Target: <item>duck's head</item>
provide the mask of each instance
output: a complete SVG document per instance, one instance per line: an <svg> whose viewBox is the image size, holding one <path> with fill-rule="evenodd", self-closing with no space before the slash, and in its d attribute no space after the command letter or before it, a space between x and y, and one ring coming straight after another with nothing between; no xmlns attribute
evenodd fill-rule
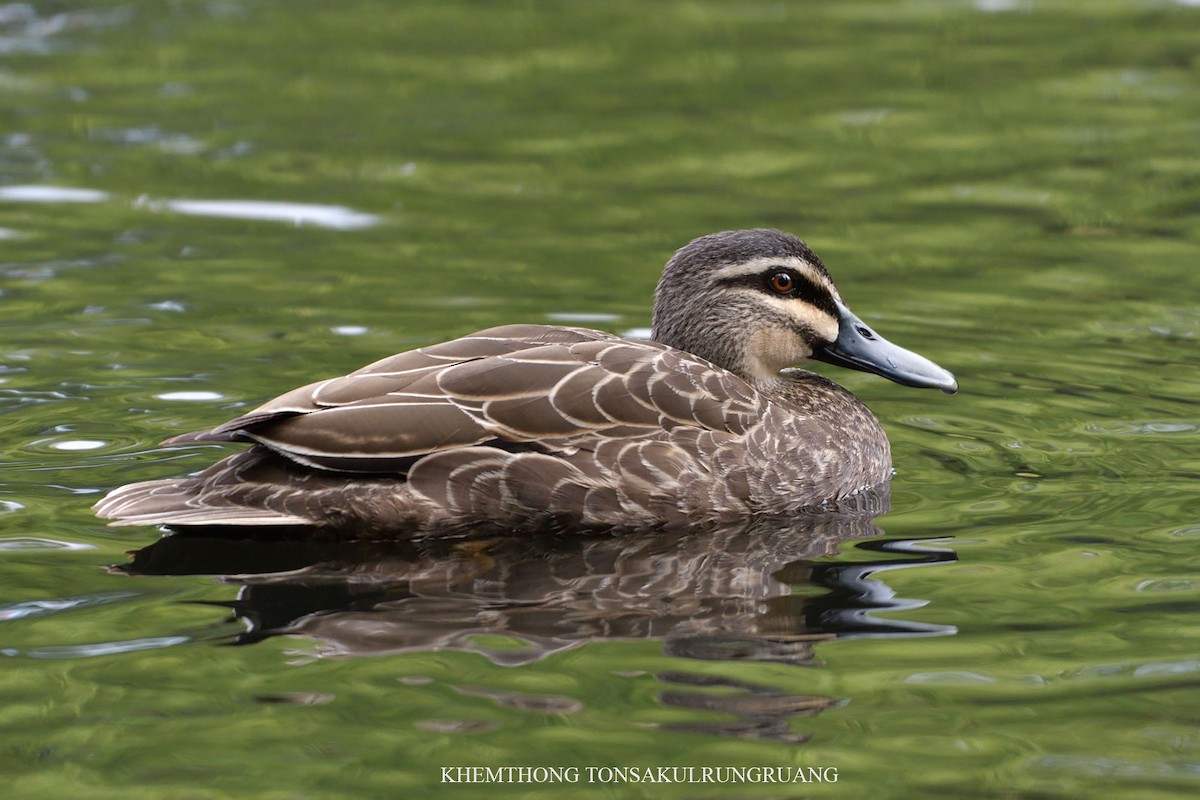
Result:
<svg viewBox="0 0 1200 800"><path fill-rule="evenodd" d="M811 358L877 374L907 386L937 388L950 394L958 390L954 375L920 355L886 341L848 309L819 257L797 237L771 228L722 232L700 237L677 251L665 268L655 293L653 339L703 357L759 386L777 382L781 371Z"/></svg>

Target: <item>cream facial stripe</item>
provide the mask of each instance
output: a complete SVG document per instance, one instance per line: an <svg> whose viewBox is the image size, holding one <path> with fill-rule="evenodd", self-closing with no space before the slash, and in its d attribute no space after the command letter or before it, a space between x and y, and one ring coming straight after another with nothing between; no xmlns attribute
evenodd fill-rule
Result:
<svg viewBox="0 0 1200 800"><path fill-rule="evenodd" d="M777 312L781 317L798 326L810 329L822 339L831 342L837 338L839 330L839 320L822 309L794 298L773 296L748 288L737 288L732 290L754 294L757 304L771 308Z"/></svg>
<svg viewBox="0 0 1200 800"><path fill-rule="evenodd" d="M836 299L840 299L838 292L828 277L810 263L796 256L786 256L782 257L760 257L724 266L711 273L713 284L722 283L734 279L761 275L774 267L793 271L807 278L814 285L825 288Z"/></svg>

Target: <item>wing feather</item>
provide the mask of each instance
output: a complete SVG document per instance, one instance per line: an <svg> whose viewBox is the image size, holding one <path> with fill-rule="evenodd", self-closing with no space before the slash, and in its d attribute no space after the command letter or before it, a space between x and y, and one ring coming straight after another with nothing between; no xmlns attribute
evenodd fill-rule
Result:
<svg viewBox="0 0 1200 800"><path fill-rule="evenodd" d="M725 432L740 431L761 412L761 398L740 379L696 357L653 342L639 342L585 329L515 324L486 330L466 337L385 358L343 377L319 382L286 393L239 418L205 431L174 437L168 443L253 440L299 463L323 469L388 474L407 469L419 455L490 444L531 443L554 439L562 445L611 438L625 441L680 425ZM589 497L592 504L606 505L611 500L602 493ZM571 488L550 486L548 495L576 493ZM476 483L492 472L475 475Z"/></svg>

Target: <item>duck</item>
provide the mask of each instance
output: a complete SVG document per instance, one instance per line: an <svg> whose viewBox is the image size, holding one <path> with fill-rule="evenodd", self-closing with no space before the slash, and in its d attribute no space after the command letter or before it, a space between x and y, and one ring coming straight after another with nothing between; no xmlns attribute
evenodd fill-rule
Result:
<svg viewBox="0 0 1200 800"><path fill-rule="evenodd" d="M93 506L110 525L157 525L176 530L303 528L343 537L417 538L477 531L629 531L714 526L835 506L887 485L893 473L888 439L878 419L857 397L831 380L797 366L815 360L878 375L905 386L957 392L954 375L921 355L889 342L850 311L821 259L800 238L778 229L722 231L697 238L673 253L655 289L650 339L635 339L578 327L512 323L384 358L350 373L297 388L217 427L167 438L163 446L244 442L248 447L191 476L138 482L116 488Z"/></svg>

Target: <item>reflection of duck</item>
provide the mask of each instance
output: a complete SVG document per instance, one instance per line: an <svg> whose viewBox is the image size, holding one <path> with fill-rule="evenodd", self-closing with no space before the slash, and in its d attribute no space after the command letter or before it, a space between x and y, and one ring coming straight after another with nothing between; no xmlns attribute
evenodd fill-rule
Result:
<svg viewBox="0 0 1200 800"><path fill-rule="evenodd" d="M484 524L522 527L623 529L717 524L760 513L783 514L840 500L887 481L891 470L888 440L871 412L850 393L820 376L787 367L811 358L876 373L907 385L956 390L952 374L878 336L847 309L819 258L798 238L772 229L718 233L697 239L672 257L655 293L653 341L633 341L591 330L530 325L509 325L385 359L346 376L299 388L215 429L174 437L169 443L248 441L256 445L190 478L139 483L117 489L97 504L96 512L116 524L219 525L315 525L373 534L399 529L458 530Z"/></svg>
<svg viewBox="0 0 1200 800"><path fill-rule="evenodd" d="M213 574L244 587L232 607L250 629L238 639L246 644L274 635L300 635L319 642L318 655L364 655L449 649L480 652L499 664L522 664L592 641L616 639L660 639L669 654L699 659L810 662L812 642L862 631L869 611L908 607L867 576L890 568L953 559L953 554L922 554L910 561L882 560L875 563L815 561L836 554L839 542L882 534L870 517L886 508L886 498L869 493L873 507L862 513L802 514L783 519L756 518L751 523L697 534L663 531L636 536L507 537L413 542L351 542L168 536L135 553L131 564L116 569L129 574ZM889 619L869 632L899 635L931 632L919 624ZM808 586L824 586L829 594L795 591ZM495 636L505 637L507 646L489 647Z"/></svg>
<svg viewBox="0 0 1200 800"><path fill-rule="evenodd" d="M887 586L869 576L888 569L954 561L953 552L923 549L919 543L873 539L856 547L914 554L910 559L830 560L843 540L881 535L871 517L886 510L886 497L869 491L856 498L863 508L853 513L793 515L785 519L756 518L741 526L700 533L652 531L639 536L500 536L468 540L342 541L172 535L135 552L131 563L114 570L131 575L213 574L241 587L236 600L225 603L248 628L235 642L248 645L278 635L304 637L316 646L301 651L314 658L337 658L451 650L477 653L500 665L523 665L579 646L623 640L659 641L674 665L644 678L661 684L658 701L685 714L663 724L669 729L797 743L807 738L794 721L838 704L836 698L797 693L795 681L762 680L775 673L738 672L736 678L709 669L691 670L688 659L816 665L815 644L846 635L901 636L952 633L953 629L888 617L876 620L870 612L917 607L924 601L897 599ZM476 682L450 686L454 691L537 713L570 713L586 701L582 698L514 692ZM479 725L479 721L428 721L428 725Z"/></svg>

